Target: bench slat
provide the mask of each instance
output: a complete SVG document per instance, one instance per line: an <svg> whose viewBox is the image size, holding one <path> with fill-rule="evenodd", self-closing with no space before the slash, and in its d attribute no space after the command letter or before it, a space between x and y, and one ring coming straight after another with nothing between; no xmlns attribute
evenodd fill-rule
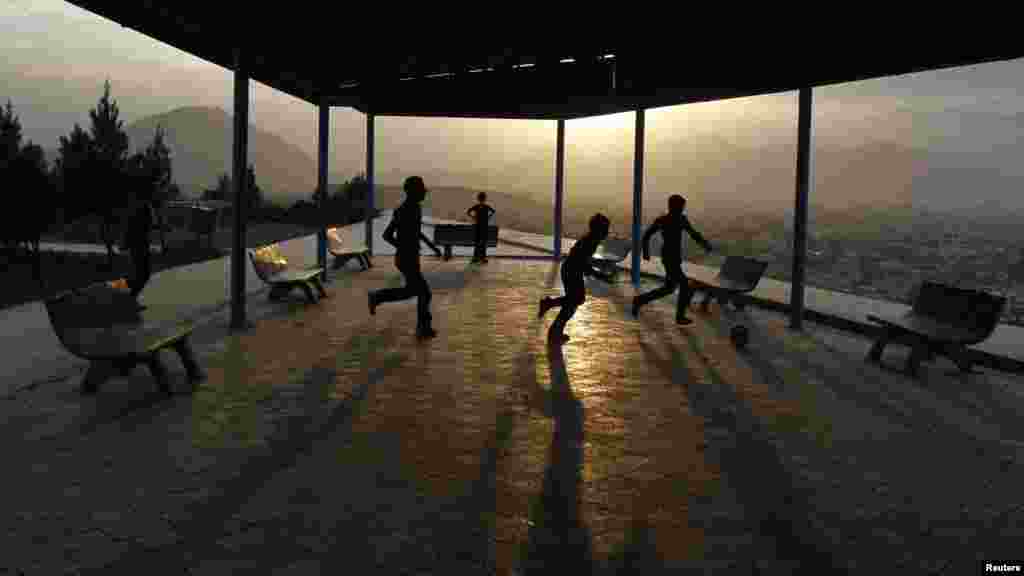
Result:
<svg viewBox="0 0 1024 576"><path fill-rule="evenodd" d="M882 317L869 314L868 319L876 323L894 325L927 336L942 340L979 342L991 335L997 325L1006 301L1005 297L997 297L984 292L953 287L931 282L926 282L918 287L910 310L899 315Z"/></svg>
<svg viewBox="0 0 1024 576"><path fill-rule="evenodd" d="M628 256L632 249L632 242L626 239L612 238L607 238L599 247L592 259L598 261L603 264L612 264L622 262Z"/></svg>
<svg viewBox="0 0 1024 576"><path fill-rule="evenodd" d="M368 249L365 245L346 245L343 241L340 232L337 228L328 228L326 234L328 242L327 244L328 252L333 256L348 257L359 256L370 253Z"/></svg>
<svg viewBox="0 0 1024 576"><path fill-rule="evenodd" d="M195 329L191 324L171 326L162 326L144 325L136 327L118 326L114 327L73 329L65 332L63 339L73 354L89 360L114 360L129 357L144 357L164 348L170 347L178 341L190 335Z"/></svg>
<svg viewBox="0 0 1024 576"><path fill-rule="evenodd" d="M271 276L267 280L268 284L283 283L304 282L318 276L323 272L323 268L317 268L306 270L286 270Z"/></svg>
<svg viewBox="0 0 1024 576"><path fill-rule="evenodd" d="M751 292L755 289L767 267L767 263L755 259L737 256L728 256L716 276L710 278L700 273L696 277L690 276L698 285L702 287L737 293Z"/></svg>
<svg viewBox="0 0 1024 576"><path fill-rule="evenodd" d="M716 277L704 280L697 280L698 283L708 287L715 288L732 292L751 292L756 286L747 283L743 283L724 278Z"/></svg>

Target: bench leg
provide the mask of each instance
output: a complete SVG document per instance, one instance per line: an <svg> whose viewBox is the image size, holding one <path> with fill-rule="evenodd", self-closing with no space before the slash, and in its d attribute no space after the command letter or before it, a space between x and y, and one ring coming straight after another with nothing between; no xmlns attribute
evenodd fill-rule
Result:
<svg viewBox="0 0 1024 576"><path fill-rule="evenodd" d="M271 287L269 294L269 299L272 301L277 301L283 299L291 290L291 286L278 284Z"/></svg>
<svg viewBox="0 0 1024 576"><path fill-rule="evenodd" d="M941 351L941 352L951 359L957 366L961 372L971 374L980 374L982 372L973 368L974 363L970 356L969 352L965 347L955 346L950 346Z"/></svg>
<svg viewBox="0 0 1024 576"><path fill-rule="evenodd" d="M120 361L115 364L120 375L120 376L125 377L129 376L135 368L136 362L133 360L123 360L125 361Z"/></svg>
<svg viewBox="0 0 1024 576"><path fill-rule="evenodd" d="M866 358L867 361L876 364L880 362L883 351L889 340L889 333L884 333L874 342Z"/></svg>
<svg viewBox="0 0 1024 576"><path fill-rule="evenodd" d="M319 293L321 298L325 298L328 296L321 281L320 277L314 277L311 281Z"/></svg>
<svg viewBox="0 0 1024 576"><path fill-rule="evenodd" d="M195 359L193 352L187 340L183 338L175 343L173 347L179 356L188 376L189 381L194 384L204 379L205 375L202 371Z"/></svg>
<svg viewBox="0 0 1024 576"><path fill-rule="evenodd" d="M310 282L302 282L301 287L307 298L311 304L316 304L317 300Z"/></svg>
<svg viewBox="0 0 1024 576"><path fill-rule="evenodd" d="M450 245L446 245L444 248L444 260L450 260L453 256L453 247Z"/></svg>
<svg viewBox="0 0 1024 576"><path fill-rule="evenodd" d="M710 290L705 290L703 299L701 301L700 306L701 310L705 312L709 311L713 296Z"/></svg>
<svg viewBox="0 0 1024 576"><path fill-rule="evenodd" d="M107 362L97 361L90 362L90 364L80 384L80 392L85 395L91 395L96 394L100 385L109 377L111 370L111 364Z"/></svg>
<svg viewBox="0 0 1024 576"><path fill-rule="evenodd" d="M366 263L366 268L369 269L373 267L372 262L372 260L370 255L368 252L363 254L363 257Z"/></svg>
<svg viewBox="0 0 1024 576"><path fill-rule="evenodd" d="M166 367L161 363L158 352L152 355L146 362L149 369L157 384L160 391L167 395L171 395L172 391L170 385L169 378Z"/></svg>
<svg viewBox="0 0 1024 576"><path fill-rule="evenodd" d="M915 343L912 346L905 365L905 372L908 376L915 377L918 375L921 362L928 357L927 343Z"/></svg>

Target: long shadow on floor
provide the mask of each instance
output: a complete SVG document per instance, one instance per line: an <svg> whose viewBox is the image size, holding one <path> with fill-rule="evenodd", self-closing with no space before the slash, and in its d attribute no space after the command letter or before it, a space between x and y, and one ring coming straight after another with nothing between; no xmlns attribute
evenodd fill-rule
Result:
<svg viewBox="0 0 1024 576"><path fill-rule="evenodd" d="M936 399L949 403L950 409L964 410L981 422L997 422L998 412L992 407L1001 403L998 397L1005 392L990 387L976 386L965 390L961 386L972 377L959 374L937 378L925 385L901 374L888 378L876 367L864 362L864 356L831 345L827 338L811 329L798 333L781 333L789 327L760 326L749 314L725 310L730 322L714 321L708 323L720 338L728 338L729 323L742 320L750 329L751 344L742 354L745 360L766 379L779 381L781 386L821 387L837 399L864 409L906 428L909 434L920 434L920 446L943 445L951 461L959 455L985 455L993 460L988 470L972 466L977 474L1006 474L1004 466L1015 450L989 438L977 436L976 431L944 419L933 409L920 410L921 402L917 397L934 395ZM926 550L942 544L934 533L925 537L908 536L899 550L892 550L884 539L874 534L874 527L851 525L843 531L847 537L861 542L878 541L878 556L892 553L891 562L894 567L911 546ZM997 545L1002 531L997 521L970 528L973 535L971 547L980 549L990 544ZM798 375L783 382L783 372L774 366L777 359L784 356L795 364ZM897 518L913 527L918 521L915 511L907 510L900 515L892 511L888 514L890 529ZM801 408L812 417L821 413L816 406L806 405ZM1002 521L1017 511L1009 511L998 519ZM815 381L809 384L807 376L811 376ZM958 546L951 537L949 545ZM821 426L810 426L819 431Z"/></svg>
<svg viewBox="0 0 1024 576"><path fill-rule="evenodd" d="M542 493L535 509L531 511L532 525L528 535L527 550L522 568L525 574L591 574L593 570L593 558L590 532L583 524L581 512L581 500L584 424L583 404L572 394L561 346L549 344L548 350L552 387L552 405L555 424Z"/></svg>
<svg viewBox="0 0 1024 576"><path fill-rule="evenodd" d="M722 430L729 439L723 441L718 434L707 438L706 458L716 460L731 486L735 489L755 534L759 534L770 547L759 554L770 555L770 559L786 562L790 570L801 573L825 570L836 574L836 568L826 545L807 523L815 516L807 497L795 486L791 475L785 468L775 446L766 437L766 431L761 423L731 390L713 365L705 365L715 385L695 387L693 370L702 368L688 366L686 356L666 339L661 339L661 347L641 342L641 348L645 356L664 376L685 389L692 411L706 419L705 430ZM669 322L658 318L642 320L648 333L664 333L678 328ZM684 336L696 352L698 346L691 332L685 331Z"/></svg>
<svg viewBox="0 0 1024 576"><path fill-rule="evenodd" d="M765 428L736 395L713 365L690 366L686 356L665 337L659 337L660 347L641 340L640 347L645 357L668 379L685 390L692 413L705 418L705 431L714 431L707 439L706 458L716 463L734 489L747 514L748 529L762 538L763 550L747 564L753 573L759 572L757 559L765 558L783 562L787 565L784 569L797 573L825 570L835 573L834 561L827 546L807 523L814 515L807 496L794 486L792 476L785 468L775 446L767 440ZM700 348L692 331L702 329L699 323L683 329L673 324L668 306L651 306L639 320L646 334L667 334L680 329L694 353ZM613 288L608 298L625 315L630 300ZM714 382L713 386L694 386L696 370L706 371Z"/></svg>
<svg viewBox="0 0 1024 576"><path fill-rule="evenodd" d="M250 449L252 453L235 473L222 481L210 491L210 496L192 506L183 516L190 519L174 528L180 539L175 544L155 550L141 549L98 569L93 573L148 573L156 566L180 571L200 560L225 556L217 543L223 534L226 521L242 507L277 474L296 465L297 461L332 436L343 433L371 388L402 362L401 358L389 357L387 361L369 370L365 380L350 396L326 411L328 393L335 376L332 368L313 366L303 377L303 391L299 400L304 409L286 419L266 441L266 447ZM398 338L398 331L392 323L388 328L372 337L374 350L387 350ZM287 545L284 540L274 543L276 560L284 564L303 553L301 547ZM366 353L365 334L359 333L340 349L359 354ZM335 362L350 361L342 351ZM269 568L273 566L264 562L263 566Z"/></svg>

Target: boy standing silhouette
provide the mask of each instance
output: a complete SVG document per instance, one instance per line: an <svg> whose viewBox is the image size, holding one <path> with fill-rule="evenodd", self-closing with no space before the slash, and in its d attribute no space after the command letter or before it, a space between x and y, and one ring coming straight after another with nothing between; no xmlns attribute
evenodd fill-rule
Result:
<svg viewBox="0 0 1024 576"><path fill-rule="evenodd" d="M490 218L496 211L486 203L487 196L485 192L480 192L477 196L478 203L467 210L467 215L473 217L475 222L475 248L472 262L487 262L486 252L487 246L487 241L488 223Z"/></svg>

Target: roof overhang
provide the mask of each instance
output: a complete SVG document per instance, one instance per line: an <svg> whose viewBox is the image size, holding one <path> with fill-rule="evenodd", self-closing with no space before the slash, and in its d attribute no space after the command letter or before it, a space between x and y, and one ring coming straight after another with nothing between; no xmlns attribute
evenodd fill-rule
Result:
<svg viewBox="0 0 1024 576"><path fill-rule="evenodd" d="M251 79L316 105L350 106L362 112L393 116L547 119L567 119L673 105L774 93L949 67L1020 58L1024 53L947 48L944 42L933 47L827 56L761 46L731 46L729 51L716 52L705 45L673 46L673 55L651 49L595 47L562 50L512 50L470 44L454 49L412 50L395 44L389 49L363 39L337 40L338 30L354 30L358 24L311 17L309 11L283 12L277 4L249 4L229 10L193 0L164 4L149 0L114 2L104 0L69 0L70 3L229 70L235 70L237 52L242 53L242 69ZM432 30L432 38L458 35L460 26L451 25L451 31ZM432 46L425 38L412 38L406 44ZM375 42L388 42L383 34ZM684 60L678 54L695 55Z"/></svg>

